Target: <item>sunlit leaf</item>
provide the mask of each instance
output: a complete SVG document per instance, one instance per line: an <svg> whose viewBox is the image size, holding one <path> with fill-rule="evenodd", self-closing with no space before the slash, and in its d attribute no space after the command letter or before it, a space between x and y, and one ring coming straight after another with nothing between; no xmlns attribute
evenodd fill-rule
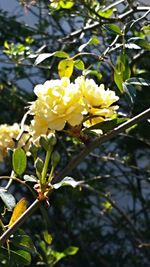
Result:
<svg viewBox="0 0 150 267"><path fill-rule="evenodd" d="M85 43L81 45L78 49L79 52L82 52L86 46L87 47L89 45L99 45L100 44L100 40L95 36L92 37Z"/></svg>
<svg viewBox="0 0 150 267"><path fill-rule="evenodd" d="M105 24L104 28L108 31L109 31L114 34L121 35L122 35L122 32L119 26L115 24Z"/></svg>
<svg viewBox="0 0 150 267"><path fill-rule="evenodd" d="M43 53L39 55L36 59L34 65L37 65L44 61L46 59L53 56L55 54L53 53Z"/></svg>
<svg viewBox="0 0 150 267"><path fill-rule="evenodd" d="M82 70L84 70L85 66L84 67L84 62L82 60L78 59L79 60L74 61L74 65L77 69Z"/></svg>
<svg viewBox="0 0 150 267"><path fill-rule="evenodd" d="M65 77L66 77L70 78L73 72L74 62L72 59L63 59L65 60L61 60L58 65L58 71L60 78Z"/></svg>
<svg viewBox="0 0 150 267"><path fill-rule="evenodd" d="M74 188L82 184L84 182L82 181L76 181L71 177L65 177L62 181L53 185L53 188L56 189L57 189L63 186L72 186Z"/></svg>
<svg viewBox="0 0 150 267"><path fill-rule="evenodd" d="M12 210L15 206L16 205L16 201L13 195L7 192L2 189L0 189L0 197L9 211L13 211Z"/></svg>
<svg viewBox="0 0 150 267"><path fill-rule="evenodd" d="M144 39L139 37L133 37L129 39L128 42L129 44L130 42L134 43L139 46L147 50L150 50L150 43Z"/></svg>
<svg viewBox="0 0 150 267"><path fill-rule="evenodd" d="M44 234L43 232L45 242L50 245L51 244L53 239L51 235L52 234L48 234L50 233L46 230L45 229Z"/></svg>
<svg viewBox="0 0 150 267"><path fill-rule="evenodd" d="M24 170L25 171L27 163L27 159L25 151L21 148L18 148L14 150L13 153L12 160L13 168L16 174L20 175L23 174Z"/></svg>
<svg viewBox="0 0 150 267"><path fill-rule="evenodd" d="M68 248L64 250L64 253L67 255L74 255L78 252L79 248L74 246L69 246Z"/></svg>
<svg viewBox="0 0 150 267"><path fill-rule="evenodd" d="M24 212L27 208L27 202L26 198L22 198L16 205L14 209L10 220L8 226L9 227L13 225Z"/></svg>
<svg viewBox="0 0 150 267"><path fill-rule="evenodd" d="M23 178L26 182L37 182L37 178L32 175L24 175Z"/></svg>
<svg viewBox="0 0 150 267"><path fill-rule="evenodd" d="M113 13L113 9L108 9L105 11L101 11L103 10L98 11L98 14L102 17L107 18L111 17Z"/></svg>
<svg viewBox="0 0 150 267"><path fill-rule="evenodd" d="M73 8L74 2L73 0L71 1L60 1L60 3L59 3L61 7L62 8L66 9L70 9L72 6Z"/></svg>

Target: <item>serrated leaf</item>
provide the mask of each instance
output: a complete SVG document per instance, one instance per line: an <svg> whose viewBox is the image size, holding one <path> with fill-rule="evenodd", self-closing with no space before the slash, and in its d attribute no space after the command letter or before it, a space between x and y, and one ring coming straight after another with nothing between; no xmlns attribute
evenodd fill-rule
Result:
<svg viewBox="0 0 150 267"><path fill-rule="evenodd" d="M77 69L82 70L84 70L85 66L84 67L84 62L82 60L78 59L79 60L74 61L74 65Z"/></svg>
<svg viewBox="0 0 150 267"><path fill-rule="evenodd" d="M16 205L14 209L8 225L8 227L12 226L24 212L27 208L27 202L26 198L22 198Z"/></svg>
<svg viewBox="0 0 150 267"><path fill-rule="evenodd" d="M18 148L14 150L13 153L12 160L13 168L16 174L18 175L22 175L26 168L27 163L27 159L25 151L22 148Z"/></svg>
<svg viewBox="0 0 150 267"><path fill-rule="evenodd" d="M72 186L74 188L82 184L84 182L82 181L76 181L71 177L65 177L62 181L53 185L54 190L55 189L58 189L63 186Z"/></svg>
<svg viewBox="0 0 150 267"><path fill-rule="evenodd" d="M15 206L16 205L16 201L13 195L3 190L0 190L0 197L9 211L13 211L12 210Z"/></svg>
<svg viewBox="0 0 150 267"><path fill-rule="evenodd" d="M74 65L74 61L71 59L63 59L65 60L61 60L58 65L58 71L60 78L65 77L66 77L70 78L73 72Z"/></svg>
<svg viewBox="0 0 150 267"><path fill-rule="evenodd" d="M113 34L122 35L122 32L118 25L114 24L105 24L104 28L109 31L113 33Z"/></svg>

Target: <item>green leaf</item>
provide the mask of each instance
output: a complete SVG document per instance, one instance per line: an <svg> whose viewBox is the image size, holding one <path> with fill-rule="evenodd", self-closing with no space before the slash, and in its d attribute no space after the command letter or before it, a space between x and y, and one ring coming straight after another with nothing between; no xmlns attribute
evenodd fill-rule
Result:
<svg viewBox="0 0 150 267"><path fill-rule="evenodd" d="M62 51L57 51L52 54L55 56L61 58L68 58L69 56L66 52Z"/></svg>
<svg viewBox="0 0 150 267"><path fill-rule="evenodd" d="M100 40L95 36L94 35L91 39L90 37L89 44L92 45L99 45L100 44Z"/></svg>
<svg viewBox="0 0 150 267"><path fill-rule="evenodd" d="M118 25L114 24L105 24L105 26L103 26L106 30L114 34L121 35L122 35L122 32Z"/></svg>
<svg viewBox="0 0 150 267"><path fill-rule="evenodd" d="M71 177L65 177L62 181L53 185L54 190L55 189L58 189L63 186L72 186L74 188L78 186L84 182L82 181L76 181Z"/></svg>
<svg viewBox="0 0 150 267"><path fill-rule="evenodd" d="M115 68L114 75L114 80L121 93L125 92L124 91L122 85L123 82L122 75L121 71L119 71L116 69Z"/></svg>
<svg viewBox="0 0 150 267"><path fill-rule="evenodd" d="M36 253L36 250L32 240L30 236L26 235L24 231L20 229L19 228L19 233L15 234L12 239L13 245L18 248L22 250L26 251L30 253Z"/></svg>
<svg viewBox="0 0 150 267"><path fill-rule="evenodd" d="M99 45L100 44L100 40L95 36L93 36L93 37L89 39L86 43L82 44L78 49L79 52L82 52L85 47L89 45Z"/></svg>
<svg viewBox="0 0 150 267"><path fill-rule="evenodd" d="M150 25L147 25L143 26L141 30L144 31L145 35L149 36L150 34Z"/></svg>
<svg viewBox="0 0 150 267"><path fill-rule="evenodd" d="M98 11L98 14L102 17L107 18L111 17L113 13L113 9L108 9L105 11L101 11L103 10Z"/></svg>
<svg viewBox="0 0 150 267"><path fill-rule="evenodd" d="M27 163L27 159L25 151L21 148L18 148L13 151L13 155L12 160L13 168L16 174L19 175L23 174L24 170L25 171Z"/></svg>
<svg viewBox="0 0 150 267"><path fill-rule="evenodd" d="M102 75L99 71L95 70L90 70L88 71L88 75L91 74L89 75L93 75L100 81L102 79Z"/></svg>
<svg viewBox="0 0 150 267"><path fill-rule="evenodd" d="M66 77L70 78L73 72L74 65L74 61L71 59L63 59L65 60L61 60L58 65L58 71L60 78L65 77Z"/></svg>
<svg viewBox="0 0 150 267"><path fill-rule="evenodd" d="M14 267L19 266L26 266L30 265L31 261L31 257L30 253L29 253L25 251L21 250L13 251L15 250L9 250L9 254L8 255L8 250L6 248L2 247L0 249L0 255L3 255L0 258L3 258L3 260L6 260L6 263L11 263L9 262L13 263L10 265Z"/></svg>
<svg viewBox="0 0 150 267"><path fill-rule="evenodd" d="M60 1L60 3L59 3L61 7L62 8L66 9L70 9L72 6L73 8L74 2L73 0L71 1Z"/></svg>
<svg viewBox="0 0 150 267"><path fill-rule="evenodd" d="M64 250L64 253L67 255L74 255L78 252L79 248L74 246L69 246L68 248Z"/></svg>
<svg viewBox="0 0 150 267"><path fill-rule="evenodd" d="M48 234L50 233L46 230L45 229L44 234L43 232L45 242L49 245L52 243L53 239L51 235L52 234Z"/></svg>
<svg viewBox="0 0 150 267"><path fill-rule="evenodd" d="M125 81L129 78L130 78L131 72L128 61L128 57L127 54L123 53L125 52L123 50L119 56L118 56L115 70L114 71L114 80L120 91L122 93L124 92L123 83Z"/></svg>
<svg viewBox="0 0 150 267"><path fill-rule="evenodd" d="M38 65L39 64L48 58L53 57L51 56L55 56L61 58L68 58L69 57L67 53L63 51L56 51L52 53L43 53L39 55L38 56L35 61L34 65Z"/></svg>
<svg viewBox="0 0 150 267"><path fill-rule="evenodd" d="M12 211L16 204L16 201L13 195L9 193L2 189L0 189L0 197L9 211Z"/></svg>
<svg viewBox="0 0 150 267"><path fill-rule="evenodd" d="M77 69L82 70L84 70L85 66L84 67L84 62L82 60L78 59L79 60L74 61L74 65Z"/></svg>

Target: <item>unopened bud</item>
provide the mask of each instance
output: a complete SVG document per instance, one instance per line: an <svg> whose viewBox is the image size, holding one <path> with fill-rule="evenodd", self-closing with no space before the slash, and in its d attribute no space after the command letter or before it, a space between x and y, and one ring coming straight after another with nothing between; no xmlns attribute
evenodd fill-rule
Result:
<svg viewBox="0 0 150 267"><path fill-rule="evenodd" d="M41 146L42 147L47 151L49 148L49 141L47 136L45 135L41 135L40 138L39 142Z"/></svg>
<svg viewBox="0 0 150 267"><path fill-rule="evenodd" d="M42 173L43 168L44 164L42 160L38 157L35 162L34 165L36 169L39 173Z"/></svg>
<svg viewBox="0 0 150 267"><path fill-rule="evenodd" d="M47 137L50 145L53 146L55 146L57 142L57 139L55 134L53 133L49 133Z"/></svg>
<svg viewBox="0 0 150 267"><path fill-rule="evenodd" d="M37 157L38 147L35 143L31 143L30 148L29 146L29 151L32 155L35 159Z"/></svg>
<svg viewBox="0 0 150 267"><path fill-rule="evenodd" d="M51 162L52 166L54 166L55 167L58 163L60 160L60 153L59 155L58 151L54 151L52 154L51 158Z"/></svg>

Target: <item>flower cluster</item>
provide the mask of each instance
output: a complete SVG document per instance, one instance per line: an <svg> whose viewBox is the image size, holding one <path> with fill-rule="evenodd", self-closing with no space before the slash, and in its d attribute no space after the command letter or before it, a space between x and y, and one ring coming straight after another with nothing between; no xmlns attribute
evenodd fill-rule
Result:
<svg viewBox="0 0 150 267"><path fill-rule="evenodd" d="M15 140L20 132L20 126L16 123L12 124L14 125L10 125L4 124L0 125L0 162L4 162L3 161L7 154L7 148L14 148L14 138ZM21 138L21 140L19 140L19 146L23 146L25 143L25 138Z"/></svg>
<svg viewBox="0 0 150 267"><path fill-rule="evenodd" d="M37 85L34 90L37 97L37 100L32 103L30 107L30 112L34 117L31 123L31 129L32 135L36 138L42 134L46 134L48 130L63 130L67 122L71 127L77 126L83 123L84 126L87 127L91 126L106 119L111 117L115 112L118 106L113 106L111 105L119 99L112 90L106 89L105 91L103 83L99 87L93 79L87 79L81 76L76 79L74 83L71 83L69 79L66 76L59 80L54 80L46 81L43 85L41 84Z"/></svg>

